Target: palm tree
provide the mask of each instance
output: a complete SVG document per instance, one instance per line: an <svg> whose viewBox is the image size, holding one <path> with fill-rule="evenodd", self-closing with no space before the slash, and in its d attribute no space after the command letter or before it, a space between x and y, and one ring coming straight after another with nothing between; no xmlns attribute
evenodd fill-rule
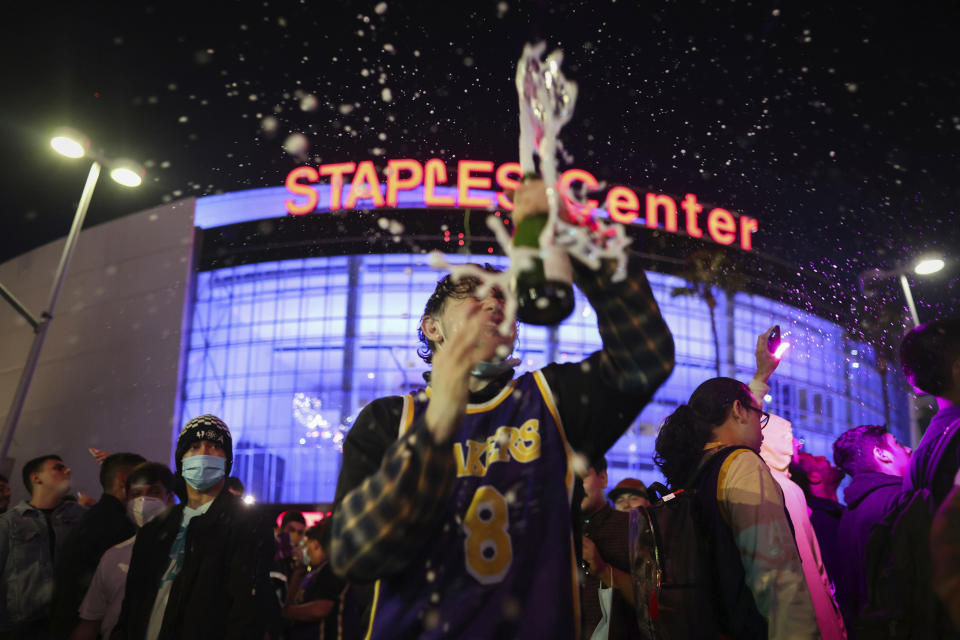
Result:
<svg viewBox="0 0 960 640"><path fill-rule="evenodd" d="M671 290L671 297L692 296L702 299L708 307L714 347L715 370L718 377L722 376L719 339L715 311L717 303L714 291L715 287L727 293L728 304L732 304L734 293L743 289L745 279L741 274L737 273L726 252L720 249L710 247L698 250L688 255L684 262L684 268L678 275L688 282L686 286L676 287Z"/></svg>
<svg viewBox="0 0 960 640"><path fill-rule="evenodd" d="M863 298L853 305L853 322L847 331L849 337L857 341L866 343L872 346L874 351L876 369L881 379L885 424L890 426L890 405L887 385L889 366L896 358L898 346L908 326L907 318L904 307L897 297L891 296L865 289Z"/></svg>

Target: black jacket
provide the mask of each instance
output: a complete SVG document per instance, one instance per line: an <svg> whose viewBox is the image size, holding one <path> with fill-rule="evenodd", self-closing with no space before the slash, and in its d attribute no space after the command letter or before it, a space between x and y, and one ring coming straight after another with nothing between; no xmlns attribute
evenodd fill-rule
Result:
<svg viewBox="0 0 960 640"><path fill-rule="evenodd" d="M54 572L55 586L50 636L52 640L66 640L79 622L78 610L88 589L101 557L109 548L133 536L136 532L136 528L127 515L124 504L118 499L105 493L98 502L86 512L65 540L57 558Z"/></svg>
<svg viewBox="0 0 960 640"><path fill-rule="evenodd" d="M222 491L207 512L191 520L186 535L183 567L173 582L159 637L163 640L240 639L263 640L265 632L276 629L280 607L272 591L268 575L275 548L271 522L228 491ZM170 563L169 553L181 525L184 507L182 503L170 509L143 527L137 537L129 570L121 615L112 636L113 640L142 640L145 636L160 582Z"/></svg>
<svg viewBox="0 0 960 640"><path fill-rule="evenodd" d="M838 548L838 533L840 521L845 510L844 506L833 500L810 495L807 499L807 504L811 511L810 520L817 538L821 551L821 556L829 577L832 582L836 580L835 575L841 568L844 562L843 557Z"/></svg>
<svg viewBox="0 0 960 640"><path fill-rule="evenodd" d="M868 599L866 548L873 525L878 523L895 504L902 491L902 478L878 472L866 472L855 475L844 491L844 497L848 508L843 514L838 528L837 543L838 554L843 560L835 575L829 574L836 586L836 596L848 630L852 633L856 626L856 620Z"/></svg>
<svg viewBox="0 0 960 640"><path fill-rule="evenodd" d="M904 490L928 489L931 491L935 508L940 506L954 486L954 478L960 468L960 420L960 406L949 406L938 411L933 417L920 442L911 455L909 469L903 480Z"/></svg>

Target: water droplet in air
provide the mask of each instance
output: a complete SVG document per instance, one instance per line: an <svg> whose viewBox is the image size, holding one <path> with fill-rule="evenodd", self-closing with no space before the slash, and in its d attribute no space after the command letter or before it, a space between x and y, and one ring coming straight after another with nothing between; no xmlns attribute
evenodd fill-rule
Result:
<svg viewBox="0 0 960 640"><path fill-rule="evenodd" d="M589 461L587 457L581 453L577 452L572 457L571 465L574 472L581 476L587 473L589 466Z"/></svg>
<svg viewBox="0 0 960 640"><path fill-rule="evenodd" d="M287 137L283 145L284 150L291 155L301 155L305 154L308 148L309 144L307 137L301 133L294 133Z"/></svg>

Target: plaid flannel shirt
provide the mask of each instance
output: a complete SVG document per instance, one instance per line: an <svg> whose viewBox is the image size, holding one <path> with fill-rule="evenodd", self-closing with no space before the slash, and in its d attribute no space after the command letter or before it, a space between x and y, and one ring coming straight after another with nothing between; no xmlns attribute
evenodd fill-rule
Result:
<svg viewBox="0 0 960 640"><path fill-rule="evenodd" d="M362 411L347 437L332 524L330 559L334 571L352 581L366 582L398 573L416 556L443 515L442 506L454 483L456 471L451 445L438 445L431 436L422 417L417 419L406 433L397 440L401 398L395 397L376 400ZM542 371L553 389L570 446L589 455L605 453L618 439L661 384L670 376L674 363L674 344L638 260L632 259L627 279L612 283L613 263L606 263L596 272L574 262L577 285L589 300L597 316L603 348L580 363L549 365ZM481 402L497 393L510 377L471 395L470 402Z"/></svg>

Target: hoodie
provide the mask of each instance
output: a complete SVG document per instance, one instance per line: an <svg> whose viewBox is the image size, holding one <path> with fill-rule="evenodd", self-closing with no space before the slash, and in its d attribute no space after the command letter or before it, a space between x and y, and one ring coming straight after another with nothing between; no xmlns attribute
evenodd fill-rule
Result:
<svg viewBox="0 0 960 640"><path fill-rule="evenodd" d="M769 467L773 476L783 491L785 503L794 527L795 538L802 562L804 577L812 599L819 629L823 640L840 640L847 637L839 607L834 599L832 586L822 560L819 544L809 517L808 507L802 489L790 479L788 468L793 454L792 422L772 414L764 430L760 454Z"/></svg>
<svg viewBox="0 0 960 640"><path fill-rule="evenodd" d="M867 602L868 592L866 565L866 548L872 526L880 521L896 502L902 490L902 478L878 472L864 472L854 476L844 492L847 509L843 514L838 529L838 555L845 560L834 578L837 589L837 597L848 628L853 628L856 618Z"/></svg>

